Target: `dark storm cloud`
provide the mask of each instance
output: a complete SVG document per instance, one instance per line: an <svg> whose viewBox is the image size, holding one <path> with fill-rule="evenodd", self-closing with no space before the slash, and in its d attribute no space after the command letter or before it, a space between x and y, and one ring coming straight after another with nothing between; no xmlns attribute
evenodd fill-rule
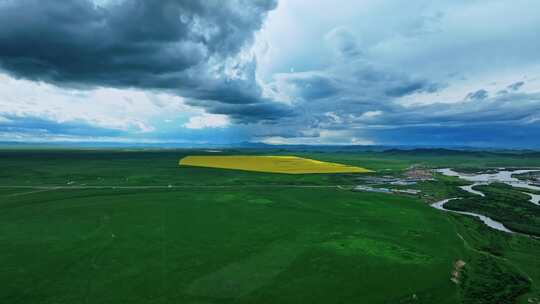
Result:
<svg viewBox="0 0 540 304"><path fill-rule="evenodd" d="M465 97L465 100L483 100L487 98L488 98L488 93L486 90L482 89L476 91L468 93Z"/></svg>
<svg viewBox="0 0 540 304"><path fill-rule="evenodd" d="M540 135L540 127L537 125L530 125L526 126L515 123L498 123L488 122L479 124L469 124L458 126L446 125L424 126L404 126L400 128L396 128L377 130L376 134L381 143L396 144L406 142L412 142L419 145L442 145L488 147L515 148L540 148L540 144L537 139Z"/></svg>
<svg viewBox="0 0 540 304"><path fill-rule="evenodd" d="M245 60L236 58L241 50L252 43L254 34L261 26L268 11L275 8L276 0L233 0L229 1L207 0L203 1L175 0L150 1L144 0L126 0L100 7L89 0L45 0L0 0L0 67L14 76L34 80L44 81L66 86L82 86L130 87L169 90L179 95L194 99L211 100L234 104L249 104L261 102L261 91L254 77L256 66L255 59Z"/></svg>
<svg viewBox="0 0 540 304"><path fill-rule="evenodd" d="M420 143L481 142L509 142L514 139L531 144L540 133L540 94L530 92L536 85L531 77L525 94L522 81L487 87L476 75L496 76L506 69L513 73L538 64L538 19L521 5L486 5L464 1L447 1L433 6L433 11L423 11L418 5L387 4L382 14L370 10L365 2L346 1L345 6L354 12L354 22L349 22L339 12L320 10L328 5L325 1L306 2L302 18L294 17L291 23L278 14L272 19L281 31L276 39L269 30L261 33L262 42L269 42L265 54L256 53L264 67L257 72L257 59L249 49L268 12L276 6L276 0L99 0L114 3L100 6L92 0L0 0L0 69L13 76L73 88L109 87L164 91L180 96L190 105L202 107L210 113L227 115L233 122L230 130L212 129L216 138L241 130L254 137L315 138L336 134L346 141L354 137L371 139L378 143ZM0 108L0 132L58 134L70 136L125 136L134 132L104 129L76 121L57 123L48 119L50 113L43 111L45 118L17 116L4 117ZM180 125L171 135L195 140L207 131L186 129ZM488 16L506 18L513 22L486 24L480 17ZM478 85L478 90L463 96L460 82L466 78L467 85ZM16 99L5 93L12 109L5 113L20 113ZM40 105L48 111L59 109L53 101L43 100ZM477 18L462 20L460 13L465 9ZM453 100L443 100L444 96L455 96L454 91L460 95ZM170 138L160 133L162 125L156 126L159 137ZM298 27L288 33L282 31L288 26ZM28 99L33 102L38 94L28 94ZM539 6L528 0L527 6ZM437 94L444 89L448 94Z"/></svg>
<svg viewBox="0 0 540 304"><path fill-rule="evenodd" d="M480 125L446 126L442 125L436 126L416 126L379 130L375 133L379 141L390 144L397 144L405 142L414 143L418 145L435 145L462 146L489 147L512 148L540 148L540 143L535 139L540 137L540 127L533 125L534 126L525 127L518 125L486 123Z"/></svg>
<svg viewBox="0 0 540 304"><path fill-rule="evenodd" d="M397 98L417 93L435 93L445 86L422 78L407 75L361 60L346 61L327 70L314 71L310 72L281 74L276 77L276 81L272 85L276 87L276 91L282 90L293 99L298 111L303 111L311 115L322 115L326 112L339 112L344 111L348 114L357 114L376 109L383 109L389 105Z"/></svg>
<svg viewBox="0 0 540 304"><path fill-rule="evenodd" d="M2 46L0 53L4 67L15 74L24 77L58 81L92 83L100 85L125 85L176 88L169 80L184 80L176 74L206 61L209 57L215 55L228 56L236 54L245 44L251 42L254 31L260 28L265 13L274 6L273 1L189 1L167 0L160 1L126 0L117 5L104 8L94 5L90 0L77 0L73 1L53 0L45 2L36 0L7 1L0 9L0 41Z"/></svg>
<svg viewBox="0 0 540 304"><path fill-rule="evenodd" d="M304 77L290 78L288 83L295 85L298 89L302 98L310 100L311 99L319 99L329 97L339 93L340 90L337 83L331 78L320 75L315 75L308 77Z"/></svg>
<svg viewBox="0 0 540 304"><path fill-rule="evenodd" d="M438 103L406 107L397 104L387 107L385 111L368 121L360 119L350 119L346 124L358 126L368 135L377 138L380 143L395 144L402 142L413 142L419 144L465 144L477 146L505 146L509 147L524 146L540 146L536 139L540 131L538 124L540 120L540 93L510 93L500 96L481 100L452 103Z"/></svg>
<svg viewBox="0 0 540 304"><path fill-rule="evenodd" d="M392 66L379 64L357 52L358 47L351 33L341 28L333 31L325 38L332 43L337 55L335 62L327 68L296 73L287 73L276 75L271 87L274 94L288 96L294 107L296 115L281 118L278 125L257 127L253 132L256 137L305 138L317 138L327 136L334 136L341 140L353 142L355 138L375 139L379 143L399 144L404 142L425 143L457 143L484 144L488 145L496 143L498 134L503 134L508 138L518 138L523 142L531 143L532 140L522 138L522 130L540 130L536 125L540 120L540 95L519 93L518 89L524 84L517 82L508 86L506 92L492 96L483 88L469 93L463 100L441 100L435 94L448 86L444 83L431 80ZM422 94L422 98L429 100L425 103L415 103L416 94ZM429 101L430 96L439 102Z"/></svg>
<svg viewBox="0 0 540 304"><path fill-rule="evenodd" d="M460 101L431 102L426 104L403 103L401 97L411 97L414 102L414 94L422 93L427 95L436 93L446 85L395 71L364 60L350 60L334 65L330 69L298 73L290 73L279 75L274 84L278 92L282 90L291 97L298 115L281 119L277 127L261 127L255 131L255 136L261 137L300 138L315 138L334 134L345 141L357 138L374 138L379 143L395 144L410 142L426 144L439 143L468 143L472 145L496 145L498 134L504 134L507 139L515 138L528 145L535 141L529 138L524 139L525 130L531 130L536 135L540 130L537 125L540 120L540 93L520 93L512 88L519 88L521 84L511 85L505 94L498 94L492 97L484 88L468 93L464 100ZM500 141L501 145L511 145L507 142Z"/></svg>
<svg viewBox="0 0 540 304"><path fill-rule="evenodd" d="M436 103L425 105L421 105L407 108L399 105L394 105L389 112L380 116L377 121L380 125L393 126L409 126L416 125L433 126L438 125L455 126L459 126L479 124L490 124L503 123L529 125L534 123L540 119L538 115L540 112L540 93L534 93L528 94L520 93L513 93L473 102L469 101L450 103Z"/></svg>
<svg viewBox="0 0 540 304"><path fill-rule="evenodd" d="M385 93L390 96L395 97L401 97L415 93L421 93L425 92L428 93L432 93L436 92L440 89L441 85L435 83L431 83L426 81L414 81L406 83L400 85L388 88Z"/></svg>
<svg viewBox="0 0 540 304"><path fill-rule="evenodd" d="M337 126L344 128L354 127L354 123L349 125L348 116L361 116L364 112L386 110L395 98L415 93L436 91L441 85L422 79L401 74L375 65L361 59L345 61L327 70L282 74L276 75L274 82L269 85L277 96L284 95L290 99L291 104L286 110L286 114L279 118L279 124L283 130L272 129L271 133L283 137L295 137L290 134L302 134L302 137L313 137L305 135L307 130L321 128L333 128ZM266 125L261 128L253 128L256 136L269 133ZM388 94L389 90L393 94Z"/></svg>
<svg viewBox="0 0 540 304"><path fill-rule="evenodd" d="M267 125L253 126L252 132L255 137L263 137L276 136L284 138L302 137L307 138L316 138L327 134L322 130L344 131L363 127L371 123L379 123L379 115L383 117L390 114L402 112L406 113L412 110L397 105L395 101L401 97L418 93L436 93L445 85L414 76L410 76L367 61L355 54L347 59L342 52L339 59L344 59L328 69L305 72L280 74L275 77L274 81L270 86L277 95L283 94L289 97L291 101L290 111L285 115L278 112L276 124L272 126Z"/></svg>
<svg viewBox="0 0 540 304"><path fill-rule="evenodd" d="M256 123L261 121L265 121L265 123L277 123L279 120L298 115L295 109L287 105L274 102L268 100L262 99L262 101L257 103L243 104L237 104L217 102L196 100L187 101L189 105L197 105L205 107L208 112L215 114L220 114L227 115L239 123L243 124Z"/></svg>

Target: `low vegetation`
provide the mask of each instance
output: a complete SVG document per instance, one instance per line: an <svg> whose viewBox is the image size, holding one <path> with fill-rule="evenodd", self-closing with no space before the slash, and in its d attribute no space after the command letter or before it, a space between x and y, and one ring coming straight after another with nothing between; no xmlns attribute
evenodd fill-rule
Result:
<svg viewBox="0 0 540 304"><path fill-rule="evenodd" d="M465 198L451 201L444 206L447 208L462 211L470 211L485 215L502 223L508 228L514 231L532 235L540 236L540 206L532 204L529 200L529 196L510 186L505 184L494 183L489 185L477 186L473 189L480 191L486 195L485 197L474 195L469 195Z"/></svg>
<svg viewBox="0 0 540 304"><path fill-rule="evenodd" d="M187 156L181 159L179 163L182 166L190 166L251 171L276 173L293 174L326 173L365 173L374 171L359 167L321 161L293 156L242 156L229 155L225 156Z"/></svg>
<svg viewBox="0 0 540 304"><path fill-rule="evenodd" d="M516 229L533 232L537 224L526 215L534 207L519 190L495 184L480 189L496 207L491 208L457 187L467 184L456 178L436 175L435 179L410 186L423 191L417 196L354 192L350 186L362 181L356 173L294 175L188 166L178 167L178 159L190 155L224 156L282 156L293 155L304 158L368 168L377 176L402 176L410 166L421 162L424 167L465 166L539 164L539 159L487 153L440 153L414 152L264 151L243 150L225 151L217 154L191 150L136 151L103 150L94 151L0 151L0 244L0 303L374 303L532 303L540 298L540 240L525 235L504 233L489 228L475 218L439 211L425 203L455 195L470 203L462 208L497 218Z"/></svg>

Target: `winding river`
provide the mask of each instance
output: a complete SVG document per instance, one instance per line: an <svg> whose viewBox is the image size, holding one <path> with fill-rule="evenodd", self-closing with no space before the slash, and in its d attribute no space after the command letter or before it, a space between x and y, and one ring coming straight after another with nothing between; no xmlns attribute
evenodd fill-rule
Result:
<svg viewBox="0 0 540 304"><path fill-rule="evenodd" d="M530 202L536 205L539 205L540 207L540 195L536 194L534 194L523 192L523 193L527 194L531 197Z"/></svg>
<svg viewBox="0 0 540 304"><path fill-rule="evenodd" d="M512 175L540 171L540 170L518 170L512 171L502 170L495 173L473 174L463 174L456 172L448 168L436 170L438 172L447 176L454 176L473 183L472 185L462 186L460 188L470 193L484 197L485 197L485 194L479 191L472 189L476 186L481 185L487 185L494 182L504 183L514 187L523 189L540 190L540 187L532 185L513 177ZM473 216L478 218L486 225L494 229L508 233L515 233L506 227L501 223L483 215L471 212L467 212L451 210L444 207L444 204L452 200L459 199L461 198L450 198L432 204L431 206L440 210ZM540 195L523 192L531 197L530 202L536 205L540 205Z"/></svg>
<svg viewBox="0 0 540 304"><path fill-rule="evenodd" d="M492 228L501 231L509 233L514 233L513 231L507 228L501 223L490 218L486 216L471 212L467 212L451 210L444 207L444 204L452 200L461 199L459 198L453 198L449 199L446 199L435 203L431 205L433 207L440 210L467 215L479 218L483 223Z"/></svg>
<svg viewBox="0 0 540 304"><path fill-rule="evenodd" d="M456 172L448 168L436 170L438 172L447 176L453 176L474 183L471 185L459 187L468 192L476 195L485 196L482 192L472 189L476 186L481 185L487 185L494 182L504 183L517 188L535 190L540 191L540 187L525 182L513 177L513 175L534 172L539 172L540 170L517 170L513 171L503 170L496 173L472 174L464 174ZM537 205L539 205L540 195L523 192L531 196L530 202Z"/></svg>

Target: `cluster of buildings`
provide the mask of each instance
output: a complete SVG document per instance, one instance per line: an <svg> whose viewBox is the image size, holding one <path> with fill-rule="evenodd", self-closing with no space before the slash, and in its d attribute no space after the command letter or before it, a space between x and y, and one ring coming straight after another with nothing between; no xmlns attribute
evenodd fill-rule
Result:
<svg viewBox="0 0 540 304"><path fill-rule="evenodd" d="M379 177L375 176L371 176L363 177L359 179L365 183L363 184L373 184L371 185L380 184L387 184L403 186L414 185L419 182L425 181L429 181L434 180L433 175L433 171L428 169L421 169L413 168L405 172L404 177L386 176Z"/></svg>
<svg viewBox="0 0 540 304"><path fill-rule="evenodd" d="M372 187L375 185L383 185L406 186L411 186L423 181L429 181L434 180L433 174L433 170L413 166L406 171L403 177L387 176L367 176L360 179L364 184L357 186L353 189L356 191L364 191L382 193L395 193L416 195L420 193L420 190L412 189L399 189L383 187Z"/></svg>
<svg viewBox="0 0 540 304"><path fill-rule="evenodd" d="M383 188L378 188L367 186L361 185L354 187L354 191L364 191L368 192L385 193L390 193L407 194L416 195L422 192L420 190L412 189L403 189Z"/></svg>
<svg viewBox="0 0 540 304"><path fill-rule="evenodd" d="M406 170L405 175L408 180L421 181L433 180L433 170L429 169L425 169L416 167L411 167L407 172Z"/></svg>

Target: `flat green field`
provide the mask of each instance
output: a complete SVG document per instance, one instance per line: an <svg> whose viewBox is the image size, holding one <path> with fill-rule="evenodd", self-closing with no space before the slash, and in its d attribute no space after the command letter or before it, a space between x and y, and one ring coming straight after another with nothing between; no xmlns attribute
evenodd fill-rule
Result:
<svg viewBox="0 0 540 304"><path fill-rule="evenodd" d="M358 175L291 175L233 171L204 168L177 167L178 159L194 151L126 152L122 151L0 151L0 303L394 303L513 303L516 297L524 303L538 295L537 283L540 279L540 266L536 258L540 252L540 242L523 236L510 236L486 228L473 219L441 212L430 207L419 198L349 191ZM416 162L414 158L378 154L296 153L317 159L361 166L393 174ZM457 284L450 281L457 260L466 261ZM440 163L457 161L452 158L434 159Z"/></svg>

